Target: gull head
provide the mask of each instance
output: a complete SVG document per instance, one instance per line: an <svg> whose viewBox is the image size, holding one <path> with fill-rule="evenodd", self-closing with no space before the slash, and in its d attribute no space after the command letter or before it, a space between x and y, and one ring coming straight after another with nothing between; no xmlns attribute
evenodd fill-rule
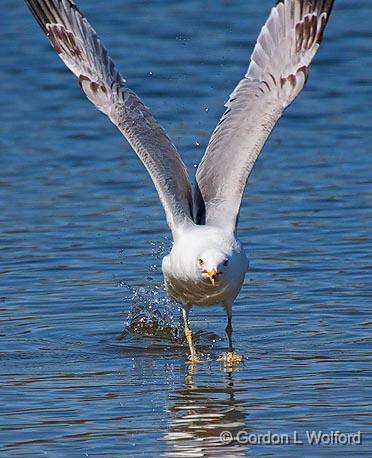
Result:
<svg viewBox="0 0 372 458"><path fill-rule="evenodd" d="M221 302L221 297L215 298L216 294L228 290L233 295L239 291L248 267L248 261L240 243L233 234L216 227L204 226L195 226L181 232L175 240L170 254L164 258L162 266L167 286L172 297L182 303L189 302L197 305L207 298L210 303L213 298Z"/></svg>
<svg viewBox="0 0 372 458"><path fill-rule="evenodd" d="M196 266L197 271L202 278L209 281L214 286L230 273L230 268L232 253L226 253L216 248L209 248L209 249L202 251L195 260Z"/></svg>

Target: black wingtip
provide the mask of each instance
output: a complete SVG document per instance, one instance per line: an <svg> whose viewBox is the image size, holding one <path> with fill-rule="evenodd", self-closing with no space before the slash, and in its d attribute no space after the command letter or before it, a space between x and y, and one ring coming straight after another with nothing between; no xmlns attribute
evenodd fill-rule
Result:
<svg viewBox="0 0 372 458"><path fill-rule="evenodd" d="M334 3L335 0L297 0L303 4L301 5L310 4L315 8L322 12L327 12L327 18L330 16ZM277 5L285 3L286 0L277 0L275 5L277 6Z"/></svg>
<svg viewBox="0 0 372 458"><path fill-rule="evenodd" d="M48 23L48 19L43 10L40 6L39 2L34 0L25 0L25 2L31 12L37 21L44 32L45 34L49 33L47 31L46 24Z"/></svg>
<svg viewBox="0 0 372 458"><path fill-rule="evenodd" d="M319 35L319 37L317 43L320 44L323 38L324 31L330 17L334 5L334 1L336 0L323 0L323 5L321 9L322 12L326 12L327 13L326 20L325 20L321 31Z"/></svg>
<svg viewBox="0 0 372 458"><path fill-rule="evenodd" d="M60 11L65 8L62 4L62 0L25 0L26 4L46 35L48 32L46 25L50 23L57 22L64 24L61 16ZM80 15L81 17L85 17L83 15L75 3L71 0L63 0L63 3L67 3L69 8L70 8Z"/></svg>
<svg viewBox="0 0 372 458"><path fill-rule="evenodd" d="M334 4L335 0L297 0L301 5L302 9L305 5L310 6L316 11L320 13L318 14L326 13L326 18L323 24L322 29L319 35L317 42L319 45L322 40L325 28L331 14ZM275 5L284 4L286 0L277 0Z"/></svg>

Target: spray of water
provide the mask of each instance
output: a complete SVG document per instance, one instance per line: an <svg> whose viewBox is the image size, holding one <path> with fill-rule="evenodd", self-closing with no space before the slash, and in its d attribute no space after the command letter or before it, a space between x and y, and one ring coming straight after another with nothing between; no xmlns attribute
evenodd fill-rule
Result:
<svg viewBox="0 0 372 458"><path fill-rule="evenodd" d="M169 340L173 340L177 341L182 334L181 330L180 315L180 306L168 298L163 283L156 282L153 276L161 270L161 261L164 255L169 252L171 243L169 239L164 238L159 242L150 242L152 246L152 261L149 270L150 276L148 285L138 287L134 287L124 282L120 282L119 286L126 288L128 293L125 298L129 310L127 318L127 325L122 335L122 339L129 334L134 334L149 337L157 337Z"/></svg>
<svg viewBox="0 0 372 458"><path fill-rule="evenodd" d="M152 261L149 267L150 276L148 285L134 287L123 281L118 285L127 289L128 293L125 298L129 311L127 317L127 324L123 332L120 337L120 340L125 340L133 338L135 336L147 338L155 338L175 344L183 345L187 347L183 334L183 330L180 307L177 303L168 298L165 289L164 284L153 278L153 274L161 271L161 261L164 255L169 252L171 243L169 240L164 238L161 242L151 242L152 247ZM210 348L211 343L221 340L219 336L214 333L199 331L194 334L194 342L199 342L199 346L205 344Z"/></svg>

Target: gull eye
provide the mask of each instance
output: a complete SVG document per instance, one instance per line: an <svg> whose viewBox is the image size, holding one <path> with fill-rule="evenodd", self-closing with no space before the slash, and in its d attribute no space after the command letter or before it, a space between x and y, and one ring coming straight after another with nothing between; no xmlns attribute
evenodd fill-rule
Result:
<svg viewBox="0 0 372 458"><path fill-rule="evenodd" d="M199 266L201 266L205 263L204 262L203 260L199 258L198 261Z"/></svg>
<svg viewBox="0 0 372 458"><path fill-rule="evenodd" d="M223 263L224 266L226 267L228 265L229 261L227 260L226 259Z"/></svg>

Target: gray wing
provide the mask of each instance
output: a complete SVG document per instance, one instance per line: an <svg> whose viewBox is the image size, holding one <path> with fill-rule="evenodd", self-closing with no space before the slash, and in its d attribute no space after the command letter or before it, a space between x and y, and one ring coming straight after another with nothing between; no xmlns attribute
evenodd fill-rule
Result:
<svg viewBox="0 0 372 458"><path fill-rule="evenodd" d="M258 38L247 73L234 90L225 106L226 110L212 135L203 158L197 170L195 196L196 222L235 229L242 197L247 179L261 150L284 109L292 102L302 89L306 81L309 65L319 46L334 0L281 0L272 8L271 13Z"/></svg>
<svg viewBox="0 0 372 458"><path fill-rule="evenodd" d="M26 0L27 4L41 26L55 50L66 65L79 79L81 87L88 99L114 123L124 135L143 163L153 180L166 214L168 224L173 232L180 226L192 223L192 193L185 166L164 130L159 126L149 111L132 91L125 86L123 80L96 34L86 19L71 0Z"/></svg>

